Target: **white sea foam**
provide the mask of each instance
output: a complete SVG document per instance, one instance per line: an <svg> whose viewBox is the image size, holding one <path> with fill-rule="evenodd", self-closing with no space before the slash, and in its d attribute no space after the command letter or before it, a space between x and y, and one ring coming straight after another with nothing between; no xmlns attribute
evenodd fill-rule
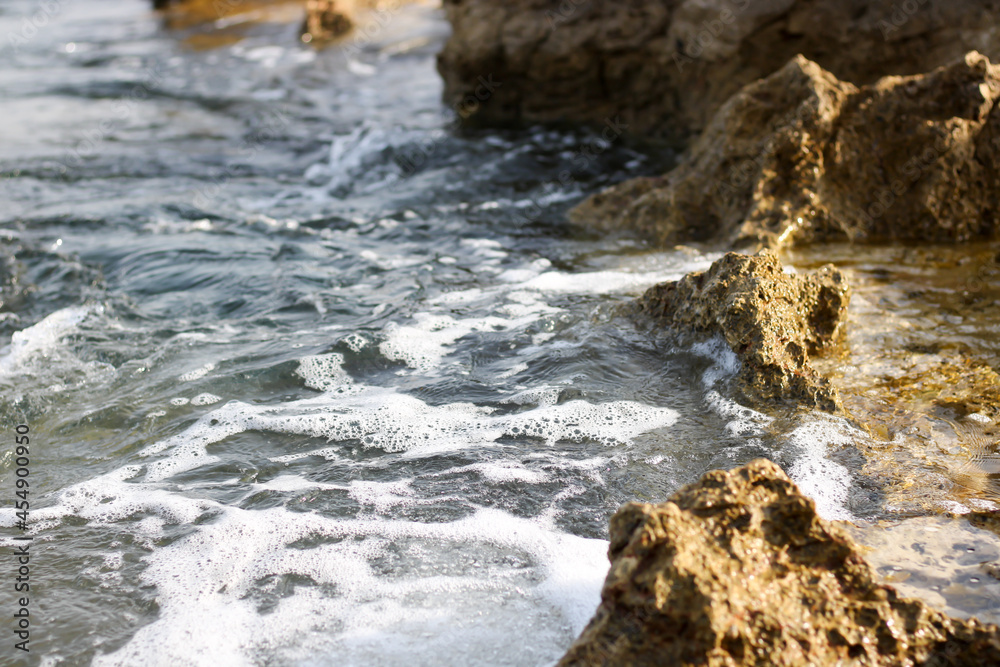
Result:
<svg viewBox="0 0 1000 667"><path fill-rule="evenodd" d="M218 458L207 451L208 446L241 432L258 431L306 435L333 442L360 441L364 446L416 457L488 445L504 437L527 437L539 439L550 445L560 441L596 441L610 446L627 444L639 434L672 425L677 419L677 411L624 401L594 404L579 400L557 405L545 405L516 414L496 415L494 409L466 403L457 403L435 406L393 390L355 385L343 393L331 393L275 406L262 406L233 401L204 416L182 433L154 444L142 451L143 456L167 455L147 464L146 480L164 480L175 474L216 462ZM308 456L338 457L338 444L305 453L285 455L274 459L279 462L288 462Z"/></svg>
<svg viewBox="0 0 1000 667"><path fill-rule="evenodd" d="M738 357L721 336L715 336L707 340L698 342L690 346L689 351L694 354L710 359L714 364L704 372L702 378L703 385L709 389L715 387L718 382L730 379L738 373L742 366Z"/></svg>
<svg viewBox="0 0 1000 667"><path fill-rule="evenodd" d="M54 312L34 325L13 334L9 345L0 357L0 378L25 371L36 361L50 359L57 353L65 337L77 331L79 326L91 313L92 309L88 307L70 307Z"/></svg>
<svg viewBox="0 0 1000 667"><path fill-rule="evenodd" d="M344 355L337 353L322 354L301 358L296 374L303 379L307 387L323 391L332 391L347 384L351 384L352 380L348 373L342 368L344 361Z"/></svg>
<svg viewBox="0 0 1000 667"><path fill-rule="evenodd" d="M466 472L476 472L486 481L490 483L503 483L518 482L528 484L538 484L549 481L550 477L545 471L528 469L523 464L513 461L502 460L494 462L485 462L450 469L441 474L450 474Z"/></svg>
<svg viewBox="0 0 1000 667"><path fill-rule="evenodd" d="M216 364L209 362L195 369L182 374L177 378L182 382L192 382L203 378L216 369Z"/></svg>
<svg viewBox="0 0 1000 667"><path fill-rule="evenodd" d="M851 474L845 466L828 459L830 448L849 445L853 442L852 427L844 420L816 416L787 435L787 448L795 460L787 472L805 494L811 497L816 503L817 512L824 518L830 520L855 520L854 516L847 508L848 493L852 483Z"/></svg>
<svg viewBox="0 0 1000 667"><path fill-rule="evenodd" d="M195 406L202 406L214 404L219 402L223 399L220 396L206 392L194 396L191 400L191 404Z"/></svg>
<svg viewBox="0 0 1000 667"><path fill-rule="evenodd" d="M95 658L95 666L147 664L250 665L269 660L330 664L431 665L437 660L433 644L462 664L522 664L554 661L586 623L599 601L599 590L606 571L606 542L571 536L552 528L544 519L520 519L498 510L482 510L457 522L428 524L375 518L341 520L279 508L251 510L214 505L220 516L187 536L148 555L142 580L157 589L158 619L140 629L119 651ZM298 582L293 592L278 593L277 584L291 575ZM511 645L510 638L531 632L531 644ZM187 498L194 514L207 509Z"/></svg>
<svg viewBox="0 0 1000 667"><path fill-rule="evenodd" d="M490 332L522 328L538 320L542 315L560 312L540 302L515 312L506 312L510 317L489 316L463 319L456 319L446 314L417 313L414 318L415 322L409 325L389 324L385 330L385 339L380 345L380 352L389 359L404 362L407 366L426 374L440 372L442 359L449 354L448 348L461 338L474 332Z"/></svg>

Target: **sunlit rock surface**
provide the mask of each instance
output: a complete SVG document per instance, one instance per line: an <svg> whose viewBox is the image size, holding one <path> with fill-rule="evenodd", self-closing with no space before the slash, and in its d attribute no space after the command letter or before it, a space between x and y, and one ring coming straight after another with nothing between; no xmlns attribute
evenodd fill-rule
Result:
<svg viewBox="0 0 1000 667"><path fill-rule="evenodd" d="M995 626L953 619L919 601L900 597L893 588L880 584L848 534L816 515L814 505L773 462L758 460L730 472L712 471L659 505L629 503L611 518L610 570L602 591L602 602L587 628L560 662L560 666L599 665L982 665L1000 663L1000 636Z"/></svg>
<svg viewBox="0 0 1000 667"><path fill-rule="evenodd" d="M630 228L662 245L695 241L732 247L775 247L798 242L841 240L963 242L997 235L1000 185L1000 68L974 51L954 63L923 75L884 78L859 90L799 55L770 77L745 87L722 107L680 166L662 178L623 183L591 197L570 214L578 222L607 229Z"/></svg>
<svg viewBox="0 0 1000 667"><path fill-rule="evenodd" d="M834 412L842 407L836 389L811 367L809 357L831 349L840 338L850 296L850 287L843 273L830 265L806 276L785 273L776 256L766 252L755 256L730 253L717 261L706 271L690 274L678 281L659 284L649 289L634 305L637 314L673 331L681 338L721 336L742 361L737 380L739 393L751 401L793 401Z"/></svg>

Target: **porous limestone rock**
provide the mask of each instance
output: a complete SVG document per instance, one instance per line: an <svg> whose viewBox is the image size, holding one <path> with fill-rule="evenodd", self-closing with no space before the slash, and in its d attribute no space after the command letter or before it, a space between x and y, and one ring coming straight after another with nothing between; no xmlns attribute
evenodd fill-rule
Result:
<svg viewBox="0 0 1000 667"><path fill-rule="evenodd" d="M831 265L807 275L786 274L775 255L766 251L755 256L730 253L716 261L706 271L689 274L678 281L658 284L646 291L631 307L635 314L683 340L721 336L741 361L741 369L737 378L738 392L752 402L793 401L828 411L841 410L841 403L836 389L809 365L809 356L827 352L839 342L850 296L850 287L845 275Z"/></svg>
<svg viewBox="0 0 1000 667"><path fill-rule="evenodd" d="M504 87L472 117L488 123L566 121L599 124L619 116L632 132L657 134L681 141L698 133L722 103L743 86L770 74L800 52L847 82L866 85L887 74L912 74L929 71L975 49L1000 58L1000 4L995 0L629 0L615 3L595 0L443 0L454 31L439 59L447 103L453 106L475 91L481 77L494 76Z"/></svg>
<svg viewBox="0 0 1000 667"><path fill-rule="evenodd" d="M799 55L770 77L747 86L724 104L699 139L691 145L684 161L664 177L625 182L591 197L569 214L572 221L605 229L632 228L660 245L697 241L729 247L774 247L797 242L840 240L958 242L995 237L1000 226L1000 69L977 51L926 74L903 77L891 76L860 88L842 81Z"/></svg>
<svg viewBox="0 0 1000 667"><path fill-rule="evenodd" d="M892 587L879 584L851 538L841 529L817 516L813 501L802 494L778 466L762 459L731 471L712 471L659 505L628 503L611 518L609 557L611 564L596 614L560 662L560 667L694 665L706 667L895 666L978 666L1000 664L1000 635L996 626L950 618L919 601L900 597Z"/></svg>

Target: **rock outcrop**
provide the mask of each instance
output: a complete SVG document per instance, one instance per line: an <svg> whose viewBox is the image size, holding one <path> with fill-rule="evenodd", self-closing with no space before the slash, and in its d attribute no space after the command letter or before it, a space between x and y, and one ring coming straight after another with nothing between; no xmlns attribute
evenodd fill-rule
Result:
<svg viewBox="0 0 1000 667"><path fill-rule="evenodd" d="M766 79L747 86L725 103L678 167L660 179L642 179L620 184L583 202L569 216L578 223L606 228L631 228L661 245L685 242L717 243L725 247L774 247L797 242L840 240L959 242L994 237L1000 229L1000 67L974 51L956 62L923 75L884 78L861 89L844 82L800 55Z"/></svg>
<svg viewBox="0 0 1000 667"><path fill-rule="evenodd" d="M753 402L793 401L828 411L838 411L842 407L836 389L809 364L810 355L828 352L840 339L850 296L850 288L844 273L829 265L809 275L786 274L775 254L764 252L756 256L729 253L714 263L707 271L687 275L679 281L658 284L646 291L631 307L638 316L670 331L672 335L688 343L692 339L721 336L742 362L737 379L738 394Z"/></svg>
<svg viewBox="0 0 1000 667"><path fill-rule="evenodd" d="M1000 4L995 0L630 0L626 2L599 2L595 0L443 0L454 31L438 61L450 106L475 92L481 77L493 76L504 88L473 117L488 123L566 121L600 124L619 115L632 132L656 134L683 141L699 132L723 102L743 86L774 72L800 53L845 80L861 86L889 74L905 75L929 71L975 49L1000 59Z"/></svg>
<svg viewBox="0 0 1000 667"><path fill-rule="evenodd" d="M611 519L609 556L611 567L603 588L601 604L590 623L560 662L560 667L608 665L695 665L712 667L860 665L897 666L924 665L975 666L1000 664L1000 632L995 626L950 618L919 601L900 597L892 587L880 584L847 533L817 516L813 501L803 495L778 466L762 459L730 472L713 470L660 505L629 503Z"/></svg>

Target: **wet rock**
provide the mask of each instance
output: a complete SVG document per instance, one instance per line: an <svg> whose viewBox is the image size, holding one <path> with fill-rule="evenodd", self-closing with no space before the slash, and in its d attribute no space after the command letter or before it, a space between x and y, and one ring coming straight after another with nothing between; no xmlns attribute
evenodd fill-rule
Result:
<svg viewBox="0 0 1000 667"><path fill-rule="evenodd" d="M636 0L600 3L594 0L444 0L444 6L454 31L439 59L447 103L454 105L475 91L480 77L491 75L505 84L490 105L484 105L474 117L488 123L566 121L600 124L619 115L632 132L655 133L682 142L701 131L717 109L741 87L776 71L797 54L803 54L840 78L858 85L872 83L883 75L924 73L975 49L1000 58L1000 4L992 0Z"/></svg>
<svg viewBox="0 0 1000 667"><path fill-rule="evenodd" d="M632 305L637 315L671 331L682 340L721 336L742 362L737 380L738 392L752 402L795 401L830 412L842 409L838 393L828 380L820 376L809 363L810 356L827 352L840 341L850 295L850 287L844 274L832 266L826 266L809 275L786 274L776 256L767 251L754 256L729 253L717 261L706 271L690 274L678 281L659 284L649 289Z"/></svg>
<svg viewBox="0 0 1000 667"><path fill-rule="evenodd" d="M996 236L1000 225L1000 68L975 51L955 62L926 74L904 77L887 77L860 89L833 76L811 61L798 56L770 77L747 86L725 103L681 164L662 179L623 183L582 203L569 217L581 224L634 229L662 246L682 242L718 243L725 247L776 247L793 243L838 240L960 242Z"/></svg>
<svg viewBox="0 0 1000 667"><path fill-rule="evenodd" d="M343 0L337 2L333 0L306 0L306 16L301 31L303 41L329 41L350 31L353 26L353 21L345 12Z"/></svg>
<svg viewBox="0 0 1000 667"><path fill-rule="evenodd" d="M777 465L760 459L734 471L712 471L659 505L631 503L622 507L611 519L609 557L611 567L603 588L601 604L590 623L560 662L561 667L600 665L701 665L734 667L746 665L1000 665L1000 632L995 626L950 618L919 601L900 597L892 587L880 584L849 535L818 516L812 500L804 496Z"/></svg>

